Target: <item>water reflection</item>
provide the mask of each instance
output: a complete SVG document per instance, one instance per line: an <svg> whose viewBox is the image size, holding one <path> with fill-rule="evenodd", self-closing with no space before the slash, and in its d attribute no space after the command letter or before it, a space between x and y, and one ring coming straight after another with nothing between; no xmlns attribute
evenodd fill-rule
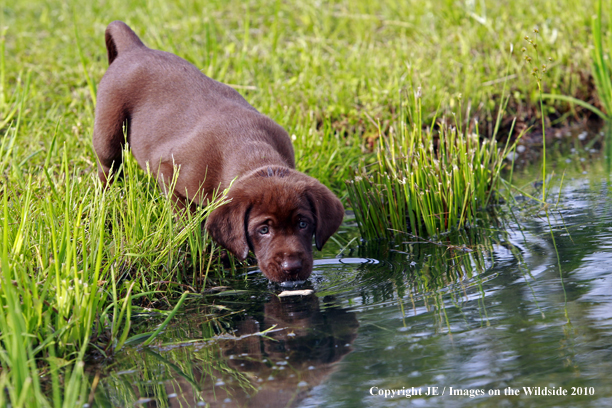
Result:
<svg viewBox="0 0 612 408"><path fill-rule="evenodd" d="M486 270L468 279L449 280L428 296L423 283L436 281L435 275L427 275L428 268L451 273L453 269L445 258L437 264L429 258L442 256L433 248L409 251L404 266L413 261L418 290L404 294L399 290L387 292L387 300L368 298L357 308L361 326L354 353L346 358L343 371L334 376L335 381L315 396L320 401L343 401L330 406L402 407L407 406L609 406L612 401L612 389L607 378L612 367L611 292L612 193L610 185L595 174L586 178L566 178L562 187L559 207L543 211L541 205L516 210L501 231L490 228L490 262L485 258ZM368 392L371 386L387 389L439 387L448 391L445 395L386 399ZM523 387L564 387L568 392L567 397L524 395ZM449 387L466 390L485 390L485 395L473 398L448 394ZM388 274L389 282L409 283L408 274ZM520 388L521 395L504 395L506 387ZM359 397L345 394L358 383ZM463 291L462 283L473 290ZM365 251L360 254L367 257L371 252ZM368 289L375 292L373 283ZM594 394L585 395L585 389Z"/></svg>
<svg viewBox="0 0 612 408"><path fill-rule="evenodd" d="M359 327L356 314L336 305L332 296L321 299L315 295L279 297L273 294L263 303L252 302L248 311L222 323L223 333L217 334L207 343L186 343L131 353L128 361L136 362L138 368L126 372L112 374L106 382L109 391L123 388L129 383L131 389L122 396L114 394L114 402L122 406L130 405L136 402L148 407L184 407L199 406L222 407L291 407L299 405L312 388L322 383L334 371L336 364L350 351ZM190 321L191 325L198 326L197 318Z"/></svg>
<svg viewBox="0 0 612 408"><path fill-rule="evenodd" d="M562 187L550 188L552 197L560 193L559 206L544 212L540 204L514 209L499 220L482 218L481 226L428 241L404 235L394 242L378 242L346 248L343 259L334 259L334 247L317 262L308 284L316 293L306 297L281 298L257 274L228 284L231 290L208 296L165 333L166 346L141 350L127 350L102 381L96 400L100 406L130 406L137 401L150 406L195 406L206 403L212 406L388 407L423 406L611 406L612 387L607 379L612 366L612 186L593 167L587 176L565 177ZM553 396L503 395L506 387L563 387L571 393L573 387L583 391L583 395ZM421 388L422 395L388 399L369 393L373 386L379 389ZM428 387L486 391L485 395L424 395ZM594 390L594 395L584 395L584 390Z"/></svg>

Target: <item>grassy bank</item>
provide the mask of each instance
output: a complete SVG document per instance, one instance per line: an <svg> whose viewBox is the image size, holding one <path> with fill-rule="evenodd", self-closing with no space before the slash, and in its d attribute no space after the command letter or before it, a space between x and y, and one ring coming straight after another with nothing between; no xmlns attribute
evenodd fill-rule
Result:
<svg viewBox="0 0 612 408"><path fill-rule="evenodd" d="M95 177L95 157L91 145L96 87L107 66L103 37L105 26L118 18L130 24L147 45L178 54L201 68L208 76L233 85L260 111L272 117L293 135L299 169L321 180L346 200L345 182L360 159L370 160L381 135L391 134L390 126L401 119L400 94L411 83L423 89L419 123L427 123L435 115L451 117L454 112L466 129L477 118L483 134L491 134L504 80L509 90L508 117L518 113L521 124L536 122L537 92L520 53L509 54L510 43L518 50L536 25L540 28L540 55L553 58L544 81L544 91L578 97L597 103L591 96L589 36L593 4L589 2L526 1L488 3L472 1L347 2L223 1L94 1L2 1L0 20L0 163L2 279L0 297L1 385L13 406L72 406L89 398L82 363L91 352L109 356L129 338L130 305L171 307L181 291L199 291L213 275L222 273L198 227L206 209L192 219L177 219L153 182L128 159L127 179L104 192ZM547 100L544 111L551 119L580 115L569 103Z"/></svg>
<svg viewBox="0 0 612 408"><path fill-rule="evenodd" d="M2 223L0 321L0 359L3 368L0 381L7 394L0 393L0 400L7 396L14 406L45 406L50 395L54 406L75 406L77 399L82 405L88 392L83 374L83 362L86 356L109 357L131 339L130 318L132 313L153 307L172 308L176 294L188 290L196 293L206 285L212 260L210 243L201 233L201 222L212 207L201 209L197 214L175 217L170 200L160 195L154 178L137 171L134 159L126 160L126 179L104 190L93 173L80 176L81 170L70 165L66 148L50 149L46 162L50 161L51 152L56 150L61 159L57 167L47 164L34 174L23 171L24 163L15 161L11 153L19 128L13 128L1 141L6 150L2 169L10 182L3 184L1 205Z"/></svg>
<svg viewBox="0 0 612 408"><path fill-rule="evenodd" d="M479 119L482 134L487 134L487 123L493 123L504 77L508 76L511 99L508 114L532 114L537 102L536 88L519 50L526 44L523 38L539 26L541 56L553 58L544 83L545 91L591 99L589 37L594 2L518 1L489 4L482 2L326 2L179 2L118 2L80 4L68 2L46 3L9 1L4 3L5 68L2 81L2 101L9 101L17 77L32 70L31 94L19 144L19 153L26 155L48 145L57 123L60 144L67 142L71 160L86 172L93 164L90 142L95 85L106 68L103 31L110 20L125 19L149 46L171 51L191 61L213 78L235 85L255 107L274 118L295 135L300 168L342 191L342 178L348 174L348 166L340 165L370 149L378 135L377 120L385 134L399 110L399 92L409 81L422 87L423 113L429 119L441 105L444 113L470 109L471 116ZM546 114L558 115L571 111L567 102L548 102ZM341 158L329 158L337 150L342 151ZM525 122L537 122L537 118L524 118ZM511 43L516 53L508 55Z"/></svg>

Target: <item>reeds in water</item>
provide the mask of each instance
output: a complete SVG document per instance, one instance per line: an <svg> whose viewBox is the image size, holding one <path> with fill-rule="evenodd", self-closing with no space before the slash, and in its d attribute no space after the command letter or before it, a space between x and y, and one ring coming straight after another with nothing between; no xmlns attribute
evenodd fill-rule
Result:
<svg viewBox="0 0 612 408"><path fill-rule="evenodd" d="M354 177L347 182L349 197L362 236L367 240L389 238L399 231L408 231L418 235L434 235L457 228L461 228L475 221L478 211L485 208L493 202L500 185L500 172L509 149L507 143L501 150L495 139L480 139L476 122L473 133L459 126L441 125L434 132L434 125L424 129L421 120L421 100L418 90L409 96L410 104L404 109L396 130L392 129L385 135L380 135L375 163L369 167L362 166L356 170Z"/></svg>

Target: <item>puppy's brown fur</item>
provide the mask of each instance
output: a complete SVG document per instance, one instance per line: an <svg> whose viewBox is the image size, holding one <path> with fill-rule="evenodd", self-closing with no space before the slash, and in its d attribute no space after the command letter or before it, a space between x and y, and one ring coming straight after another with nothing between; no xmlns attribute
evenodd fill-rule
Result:
<svg viewBox="0 0 612 408"><path fill-rule="evenodd" d="M271 281L304 280L312 271L312 236L319 250L340 225L344 212L342 204L327 188L316 180L295 170L294 154L290 139L283 128L256 110L235 90L204 75L192 64L172 54L147 48L125 23L116 20L107 27L106 34L109 68L99 84L93 137L93 144L99 160L99 177L105 183L109 178L111 169L118 169L125 140L123 125L127 123L127 140L134 156L143 169L150 168L156 175L161 188L167 191L176 165L180 167L174 190L169 192L180 206L189 202L204 205L211 199L214 191L223 190L235 179L227 197L232 201L212 212L206 222L206 228L215 240L241 259L245 259L250 248L255 253L262 271Z"/></svg>

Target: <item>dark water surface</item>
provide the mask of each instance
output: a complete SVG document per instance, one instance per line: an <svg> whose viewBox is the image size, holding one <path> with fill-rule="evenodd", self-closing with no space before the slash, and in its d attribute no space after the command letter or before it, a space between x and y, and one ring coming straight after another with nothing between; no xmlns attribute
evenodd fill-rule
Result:
<svg viewBox="0 0 612 408"><path fill-rule="evenodd" d="M272 287L256 272L189 304L155 347L127 349L120 354L107 376L101 379L97 392L99 405L117 406L180 407L197 406L226 407L287 407L530 406L557 407L612 406L612 186L601 171L593 171L564 179L558 206L545 210L534 202L512 207L501 220L482 222L490 227L472 229L431 242L405 235L393 243L371 243L365 246L351 245L342 252L344 259L334 258L341 246L332 244L316 263L314 275L300 289L314 289L314 295L278 297L283 288ZM347 225L340 237L356 236L355 229ZM411 394L385 398L384 393L393 390ZM558 187L550 200L556 202Z"/></svg>

